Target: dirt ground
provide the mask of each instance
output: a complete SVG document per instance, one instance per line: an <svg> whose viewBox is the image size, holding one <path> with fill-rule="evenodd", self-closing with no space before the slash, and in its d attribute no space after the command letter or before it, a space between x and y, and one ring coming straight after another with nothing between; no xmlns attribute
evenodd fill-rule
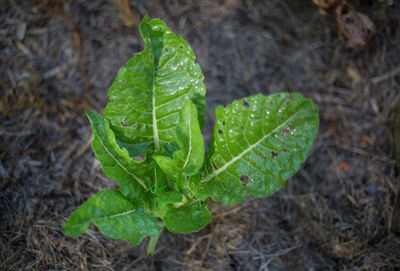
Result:
<svg viewBox="0 0 400 271"><path fill-rule="evenodd" d="M390 233L389 226L395 198L400 188L400 179L394 155L394 123L396 108L400 101L400 2L388 7L378 1L364 1L360 8L377 24L377 35L362 49L347 49L339 39L334 18L321 15L311 0L164 0L132 0L133 10L139 21L147 13L151 18L160 17L176 32L189 41L204 72L207 89L207 104L205 138L209 139L214 123L214 107L238 98L260 92L264 94L281 91L300 92L319 106L321 122L318 137L310 157L299 172L288 181L284 189L266 199L249 199L243 203L228 208L216 203L212 204L213 222L200 232L192 234L173 234L165 231L160 239L156 257L150 258L144 255L146 241L138 247L102 236L93 225L86 234L76 239L66 237L60 227L77 206L103 188L115 186L114 182L105 177L88 143L91 135L89 123L84 114L85 109L101 112L108 100L106 93L118 70L134 53L143 50L143 45L136 27L130 28L123 25L117 6L106 0L82 1L43 0L39 1L2 0L0 8L0 270L400 270L400 237Z"/></svg>

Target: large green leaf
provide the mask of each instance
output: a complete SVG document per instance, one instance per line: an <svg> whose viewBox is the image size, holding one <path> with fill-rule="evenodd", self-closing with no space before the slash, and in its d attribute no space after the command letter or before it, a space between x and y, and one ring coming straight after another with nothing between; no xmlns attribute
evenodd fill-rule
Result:
<svg viewBox="0 0 400 271"><path fill-rule="evenodd" d="M173 159L167 156L153 156L160 168L170 176L177 178L181 175L190 176L198 173L203 164L205 151L204 148L204 143L200 127L198 123L197 111L195 106L189 99L185 104L180 112L179 123L176 130L176 140L180 149L173 154Z"/></svg>
<svg viewBox="0 0 400 271"><path fill-rule="evenodd" d="M283 187L285 181L295 173L308 156L317 133L319 123L318 110L311 100L306 99L299 93L278 93L266 97L260 94L235 101L226 107L218 106L215 111L217 119L204 169L206 177L191 178L197 197L204 198L209 196L216 201L222 201L226 206L243 201L249 195L256 197L266 197Z"/></svg>
<svg viewBox="0 0 400 271"><path fill-rule="evenodd" d="M105 109L105 117L109 120L118 140L122 142L137 146L136 150L143 153L152 150L159 151L166 144L175 140L175 133L180 111L186 100L192 99L199 111L199 120L201 127L204 123L205 99L205 87L202 81L204 77L198 64L195 63L195 56L188 43L179 36L175 35L160 19L154 19L149 22L146 16L140 26L140 31L146 47L144 51L136 55L126 63L125 67L121 68L113 84L107 93L111 101Z"/></svg>
<svg viewBox="0 0 400 271"><path fill-rule="evenodd" d="M101 191L96 195L88 200L75 211L73 213L63 227L65 234L71 237L76 237L84 233L88 228L91 222L97 225L100 231L105 235L114 239L121 239L129 242L133 244L140 244L144 237L149 236L157 236L161 229L153 215L148 214L141 208L135 208L128 199L123 196L116 188L112 190L105 190Z"/></svg>
<svg viewBox="0 0 400 271"><path fill-rule="evenodd" d="M147 189L151 182L151 177L153 173L153 166L151 161L146 161L144 160L139 162L130 157L128 151L124 148L121 149L117 143L113 132L110 128L108 121L102 116L94 112L87 112L87 115L91 123L94 136L92 147L100 163L103 170L107 176L116 180L119 184L124 195L130 198L143 198Z"/></svg>

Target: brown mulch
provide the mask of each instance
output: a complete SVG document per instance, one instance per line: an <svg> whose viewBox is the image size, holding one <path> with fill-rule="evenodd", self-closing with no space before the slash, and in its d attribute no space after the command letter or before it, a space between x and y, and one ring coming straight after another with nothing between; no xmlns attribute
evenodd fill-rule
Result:
<svg viewBox="0 0 400 271"><path fill-rule="evenodd" d="M165 231L160 239L156 256L150 259L144 255L146 241L138 247L102 236L94 226L82 237L74 239L65 236L60 228L74 209L98 191L116 185L104 176L89 144L91 131L83 110L94 110L101 113L108 99L106 93L118 70L134 53L143 50L143 45L136 27L128 28L121 22L119 7L110 1L4 0L0 7L0 270L400 270L400 237L389 232L389 224L395 199L400 190L400 181L394 154L394 122L396 109L400 101L400 8L397 0L390 8L381 1L359 1L359 8L377 25L377 34L361 49L347 49L338 38L334 17L321 15L311 0L232 0L130 1L139 22L144 15L162 18L174 31L189 41L204 72L207 89L207 105L205 137L208 141L215 121L213 110L217 104L226 104L235 99L260 92L264 94L280 91L300 92L319 106L321 122L318 138L310 157L299 172L288 181L284 189L267 199L249 199L244 203L229 207L212 203L213 222L200 232L192 234L172 234Z"/></svg>

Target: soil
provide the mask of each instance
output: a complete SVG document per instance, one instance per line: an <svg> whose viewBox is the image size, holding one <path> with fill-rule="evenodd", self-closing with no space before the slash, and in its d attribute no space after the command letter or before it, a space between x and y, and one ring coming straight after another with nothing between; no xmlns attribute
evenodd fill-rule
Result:
<svg viewBox="0 0 400 271"><path fill-rule="evenodd" d="M334 17L321 14L311 0L180 0L139 0L130 2L138 24L144 15L162 18L173 31L182 35L191 45L203 70L207 92L206 126L203 131L208 142L214 123L214 107L238 98L258 93L268 94L281 91L300 92L318 105L321 119L318 137L310 156L298 173L287 181L285 188L266 199L249 199L241 204L225 207L218 203L212 203L213 222L196 234L173 234L166 231L161 236L155 257L145 257L145 243L136 247L125 242L104 237L93 225L82 237L74 239L65 236L60 228L74 209L101 189L116 186L102 172L90 146L91 131L84 109L101 112L108 100L107 91L120 67L135 53L144 48L136 26L129 28L123 24L118 6L109 1L79 1L43 0L39 1L3 0L0 9L0 270L400 270L400 237L390 232L389 226L396 197L400 190L400 178L396 166L393 135L396 108L400 101L400 7L397 1L391 6L386 6L383 1L356 1L357 8L369 16L377 27L377 34L362 48L349 49L339 40Z"/></svg>

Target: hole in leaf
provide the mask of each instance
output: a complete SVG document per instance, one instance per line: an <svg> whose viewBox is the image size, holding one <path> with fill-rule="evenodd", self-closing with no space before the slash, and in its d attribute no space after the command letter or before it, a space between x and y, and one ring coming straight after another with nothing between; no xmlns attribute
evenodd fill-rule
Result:
<svg viewBox="0 0 400 271"><path fill-rule="evenodd" d="M273 159L274 158L278 156L278 153L271 151L271 155Z"/></svg>
<svg viewBox="0 0 400 271"><path fill-rule="evenodd" d="M127 82L124 80L120 80L121 83L125 84Z"/></svg>
<svg viewBox="0 0 400 271"><path fill-rule="evenodd" d="M183 46L181 45L178 47L181 49L183 49Z"/></svg>
<svg viewBox="0 0 400 271"><path fill-rule="evenodd" d="M215 164L213 160L212 163L212 164L216 171L217 169L218 171L218 168Z"/></svg>
<svg viewBox="0 0 400 271"><path fill-rule="evenodd" d="M243 105L245 108L249 108L249 104L244 98L243 100Z"/></svg>
<svg viewBox="0 0 400 271"><path fill-rule="evenodd" d="M137 124L136 123L132 125L131 128L136 129L137 128Z"/></svg>
<svg viewBox="0 0 400 271"><path fill-rule="evenodd" d="M224 132L220 129L218 129L218 133L221 134Z"/></svg>
<svg viewBox="0 0 400 271"><path fill-rule="evenodd" d="M282 130L282 134L285 135L289 135L290 133L289 129L285 128Z"/></svg>
<svg viewBox="0 0 400 271"><path fill-rule="evenodd" d="M140 162L144 160L145 159L145 155L143 154L140 155L136 156L133 157L134 162L135 161Z"/></svg>
<svg viewBox="0 0 400 271"><path fill-rule="evenodd" d="M127 127L127 124L122 121L120 123L123 127Z"/></svg>
<svg viewBox="0 0 400 271"><path fill-rule="evenodd" d="M246 175L242 175L241 174L240 179L244 185L247 185L249 182L249 177Z"/></svg>

